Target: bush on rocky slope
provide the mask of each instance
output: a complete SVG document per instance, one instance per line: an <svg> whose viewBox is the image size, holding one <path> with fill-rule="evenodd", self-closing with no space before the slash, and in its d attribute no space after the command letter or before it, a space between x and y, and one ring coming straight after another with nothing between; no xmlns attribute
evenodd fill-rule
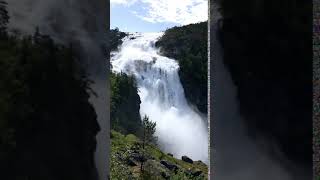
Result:
<svg viewBox="0 0 320 180"><path fill-rule="evenodd" d="M175 158L161 151L157 146L153 145L147 145L146 150L146 155L144 161L144 173L142 174L140 170L141 156L142 153L138 147L141 145L141 140L132 134L124 135L118 132L112 130L111 135L111 179L173 179L171 180L180 179L207 179L207 174L208 172L207 165L199 161L195 161L191 164Z"/></svg>

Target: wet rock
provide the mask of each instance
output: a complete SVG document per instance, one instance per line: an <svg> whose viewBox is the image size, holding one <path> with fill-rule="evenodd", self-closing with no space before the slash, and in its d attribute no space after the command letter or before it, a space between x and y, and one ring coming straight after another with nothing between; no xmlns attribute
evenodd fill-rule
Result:
<svg viewBox="0 0 320 180"><path fill-rule="evenodd" d="M193 162L193 160L186 156L182 156L182 160L184 161L192 164Z"/></svg>
<svg viewBox="0 0 320 180"><path fill-rule="evenodd" d="M152 57L152 63L155 64L157 59L156 57Z"/></svg>

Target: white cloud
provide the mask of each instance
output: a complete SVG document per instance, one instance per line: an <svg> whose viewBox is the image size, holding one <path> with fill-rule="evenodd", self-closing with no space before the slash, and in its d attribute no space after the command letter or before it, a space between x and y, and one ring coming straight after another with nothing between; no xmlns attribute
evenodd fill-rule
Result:
<svg viewBox="0 0 320 180"><path fill-rule="evenodd" d="M113 5L125 5L129 6L135 3L136 2L138 1L136 0L110 0L110 4Z"/></svg>
<svg viewBox="0 0 320 180"><path fill-rule="evenodd" d="M140 0L148 6L146 15L139 15L139 17L146 21L154 23L161 22L166 22L177 23L183 25L204 21L208 19L208 2L205 0Z"/></svg>
<svg viewBox="0 0 320 180"><path fill-rule="evenodd" d="M142 19L149 22L154 23L164 23L162 22L177 23L183 25L204 21L208 19L208 0L111 0L111 4L120 4L130 6L135 3L140 2L143 9L147 12L143 13L134 11L133 14Z"/></svg>

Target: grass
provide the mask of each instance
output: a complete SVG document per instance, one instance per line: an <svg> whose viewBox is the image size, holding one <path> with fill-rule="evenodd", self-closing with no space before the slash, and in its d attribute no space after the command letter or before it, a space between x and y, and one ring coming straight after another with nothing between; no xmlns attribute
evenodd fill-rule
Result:
<svg viewBox="0 0 320 180"><path fill-rule="evenodd" d="M150 178L155 179L165 179L158 175L154 175L153 172L148 174L148 172L145 173L144 178L141 174L139 162L136 166L131 167L127 165L125 159L127 159L134 148L140 143L140 139L135 136L131 134L127 135L122 134L113 130L111 132L111 179L146 179ZM207 179L208 168L203 162L196 161L192 164L185 162L181 160L168 155L160 150L157 146L153 145L148 145L146 148L147 156L152 158L157 167L156 168L167 172L172 180L181 179ZM160 160L165 160L170 163L178 166L180 170L176 173L172 172L160 165ZM190 177L184 172L188 171L192 171L193 172L199 170L203 172L204 176L196 177Z"/></svg>

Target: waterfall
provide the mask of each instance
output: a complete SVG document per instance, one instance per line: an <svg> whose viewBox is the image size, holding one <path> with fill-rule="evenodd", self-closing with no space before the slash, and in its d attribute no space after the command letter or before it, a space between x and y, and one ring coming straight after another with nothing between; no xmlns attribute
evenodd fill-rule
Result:
<svg viewBox="0 0 320 180"><path fill-rule="evenodd" d="M208 163L208 136L206 120L193 109L189 105L185 97L184 91L178 74L179 66L175 60L163 56L158 53L158 49L154 45L157 39L163 35L163 33L134 33L124 38L119 52L113 52L111 60L113 72L121 72L134 76L136 80L141 101L140 108L140 113L142 116L147 115L153 121L157 123L155 135L158 137L158 143L165 152L172 153L175 157L180 158L185 154L195 160L201 160Z"/></svg>

